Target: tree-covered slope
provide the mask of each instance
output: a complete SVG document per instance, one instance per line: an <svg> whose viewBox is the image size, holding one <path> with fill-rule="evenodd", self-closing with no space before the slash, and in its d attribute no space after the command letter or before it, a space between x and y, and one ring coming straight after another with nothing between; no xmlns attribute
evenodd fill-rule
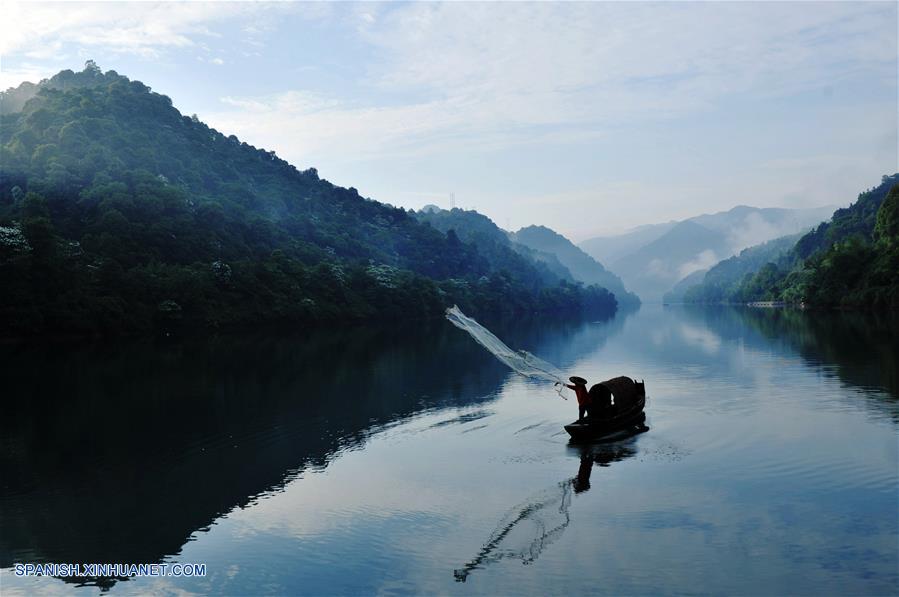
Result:
<svg viewBox="0 0 899 597"><path fill-rule="evenodd" d="M848 207L836 211L831 219L799 238L789 250L766 254L761 247L755 259L737 262L743 275L738 284L733 284L734 275L719 283L707 274L702 286L688 293L688 299L704 302L721 302L779 301L816 307L899 308L899 244L897 240L899 200L899 174L883 177L880 185L860 194L856 202ZM728 272L733 265L722 261L722 272Z"/></svg>
<svg viewBox="0 0 899 597"><path fill-rule="evenodd" d="M893 186L899 182L899 174L882 177L881 184L860 194L855 202L848 207L836 210L829 221L821 223L818 227L801 238L797 243L791 257L796 261L807 259L816 253L829 249L833 244L854 237L863 242L872 243L878 210Z"/></svg>
<svg viewBox="0 0 899 597"><path fill-rule="evenodd" d="M802 269L796 269L786 276L782 284L781 298L791 302L801 301L813 306L826 307L867 307L899 309L899 175L884 178L884 184L870 192L867 203L853 213L834 215L832 237L836 239L828 248L813 253L804 263ZM871 195L883 197L872 223L870 217ZM806 248L797 243L797 252ZM890 189L884 196L884 186Z"/></svg>
<svg viewBox="0 0 899 597"><path fill-rule="evenodd" d="M601 264L575 245L568 239L552 230L543 226L531 226L520 229L512 237L517 242L538 251L555 255L558 259L576 279L587 284L596 284L606 288L615 294L620 303L639 304L639 298L626 290L620 278L608 270Z"/></svg>
<svg viewBox="0 0 899 597"><path fill-rule="evenodd" d="M113 72L102 73L91 62L81 74L66 71L39 85L5 92L1 99L10 110L0 119L0 286L0 331L7 333L75 332L114 333L180 325L205 326L435 315L453 301L473 312L578 309L588 306L614 310L615 299L607 292L563 283L528 258L506 259L425 224L403 210L363 198L352 188L341 188L319 178L314 168L300 171L271 152L258 149L181 114L165 96ZM18 111L10 101L31 94Z"/></svg>
<svg viewBox="0 0 899 597"><path fill-rule="evenodd" d="M456 208L449 210L443 210L439 209L425 209L415 212L415 217L420 221L447 235L454 235L459 239L476 247L479 252L499 267L514 271L527 271L533 278L528 281L533 284L555 283L561 279L570 282L575 280L567 269L542 259L511 241L507 233L486 216L475 211Z"/></svg>
<svg viewBox="0 0 899 597"><path fill-rule="evenodd" d="M712 267L699 279L683 288L681 298L686 302L715 303L741 302L740 288L745 276L751 276L769 262L777 261L791 250L801 235L796 234L775 239L759 245L745 249L739 254L724 260Z"/></svg>

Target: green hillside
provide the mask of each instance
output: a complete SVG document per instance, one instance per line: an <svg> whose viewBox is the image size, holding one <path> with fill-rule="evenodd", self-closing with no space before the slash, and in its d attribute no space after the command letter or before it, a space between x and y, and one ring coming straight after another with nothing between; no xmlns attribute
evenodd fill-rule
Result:
<svg viewBox="0 0 899 597"><path fill-rule="evenodd" d="M175 109L169 98L112 71L103 73L90 62L83 72L64 71L34 87L25 85L0 95L0 285L0 332L18 334L51 333L123 333L183 327L205 327L432 316L454 302L473 313L550 311L590 309L615 310L615 298L604 289L580 287L559 279L534 260L499 255L422 223L406 211L364 198L354 189L338 187L319 178L315 169L299 170L274 154L217 131Z"/></svg>
<svg viewBox="0 0 899 597"><path fill-rule="evenodd" d="M574 283L575 279L567 269L556 261L548 262L526 247L511 241L507 233L486 216L475 211L456 208L449 210L431 208L415 212L415 218L445 234L454 234L462 241L476 247L479 253L500 267L512 270L526 269L537 277L528 282L535 284L555 283L560 280Z"/></svg>
<svg viewBox="0 0 899 597"><path fill-rule="evenodd" d="M517 242L532 249L553 255L570 271L574 278L588 284L596 284L606 288L615 294L621 304L626 303L636 305L640 303L639 297L632 293L627 291L620 278L608 270L600 263L566 238L552 230L543 226L528 226L517 231L513 237Z"/></svg>
<svg viewBox="0 0 899 597"><path fill-rule="evenodd" d="M797 234L775 239L759 245L745 249L740 254L724 260L714 266L700 278L683 290L682 299L686 302L711 303L729 303L742 302L746 300L742 295L744 278L750 278L766 264L770 262L775 262L791 251L801 235Z"/></svg>
<svg viewBox="0 0 899 597"><path fill-rule="evenodd" d="M882 177L881 184L859 195L857 201L848 207L836 211L831 219L803 236L787 251L765 253L765 249L757 247L759 258L721 264L722 284L706 275L703 285L687 293L687 299L699 302L726 302L777 301L823 308L899 308L899 216L899 174ZM743 269L742 277L737 285L732 283Z"/></svg>

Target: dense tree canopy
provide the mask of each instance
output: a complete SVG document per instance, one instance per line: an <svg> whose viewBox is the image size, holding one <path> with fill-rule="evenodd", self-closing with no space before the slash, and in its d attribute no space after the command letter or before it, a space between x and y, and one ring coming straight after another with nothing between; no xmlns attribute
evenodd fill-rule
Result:
<svg viewBox="0 0 899 597"><path fill-rule="evenodd" d="M500 252L422 223L403 210L361 197L355 189L338 187L319 178L314 168L300 171L269 151L258 149L181 114L168 99L140 83L90 64L81 72L64 71L38 85L6 91L0 99L0 271L0 331L7 333L118 333L188 326L213 326L432 316L454 302L474 313L616 308L614 296L598 287L585 288L553 275L533 260Z"/></svg>
<svg viewBox="0 0 899 597"><path fill-rule="evenodd" d="M743 282L748 280L765 265L776 262L793 248L801 235L798 234L779 238L743 250L740 254L721 261L704 274L699 283L687 289L682 297L685 302L717 303L733 303L744 302L744 293Z"/></svg>
<svg viewBox="0 0 899 597"><path fill-rule="evenodd" d="M899 174L883 177L880 185L861 194L851 206L836 211L831 219L802 237L787 251L767 251L762 248L747 249L740 257L722 262L707 274L702 284L692 288L686 293L685 300L695 302L726 302L779 301L817 307L880 308L899 308ZM741 280L721 275L732 273L744 269ZM755 251L755 258L743 259L744 255Z"/></svg>

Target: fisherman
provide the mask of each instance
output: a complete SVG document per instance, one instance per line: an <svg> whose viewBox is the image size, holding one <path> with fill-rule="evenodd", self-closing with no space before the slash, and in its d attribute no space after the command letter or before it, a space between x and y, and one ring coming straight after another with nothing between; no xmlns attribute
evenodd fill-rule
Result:
<svg viewBox="0 0 899 597"><path fill-rule="evenodd" d="M590 414L590 408L592 403L592 399L586 386L587 382L585 379L577 376L573 376L568 379L575 385L563 384L566 387L575 391L577 398L579 410L579 420L583 420L585 416ZM557 386L562 382L556 382Z"/></svg>

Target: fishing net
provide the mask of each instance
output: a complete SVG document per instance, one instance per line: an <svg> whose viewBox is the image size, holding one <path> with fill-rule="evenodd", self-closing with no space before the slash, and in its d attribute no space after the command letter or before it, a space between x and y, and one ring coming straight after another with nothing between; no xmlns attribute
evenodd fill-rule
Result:
<svg viewBox="0 0 899 597"><path fill-rule="evenodd" d="M515 351L510 348L489 331L475 320L465 315L456 305L446 310L446 317L452 324L468 333L472 338L507 366L518 373L528 378L536 380L564 384L565 374L553 365L524 350ZM565 387L561 385L556 387L559 396L567 400L561 388Z"/></svg>

